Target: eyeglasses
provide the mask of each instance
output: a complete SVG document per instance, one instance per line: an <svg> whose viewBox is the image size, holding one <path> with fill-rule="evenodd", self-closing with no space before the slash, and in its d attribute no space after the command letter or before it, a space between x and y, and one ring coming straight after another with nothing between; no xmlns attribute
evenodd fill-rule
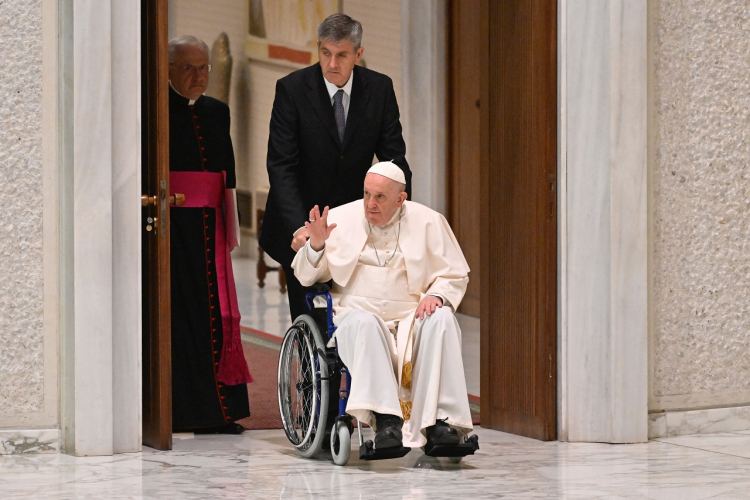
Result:
<svg viewBox="0 0 750 500"><path fill-rule="evenodd" d="M206 64L198 66L195 66L188 64L177 65L171 62L170 66L177 66L178 70L184 73L191 73L206 74L210 72L212 68L212 64Z"/></svg>

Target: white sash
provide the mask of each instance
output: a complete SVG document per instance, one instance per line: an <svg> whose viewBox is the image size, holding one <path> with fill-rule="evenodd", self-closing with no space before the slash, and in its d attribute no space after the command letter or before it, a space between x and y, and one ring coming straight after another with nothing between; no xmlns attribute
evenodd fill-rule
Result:
<svg viewBox="0 0 750 500"><path fill-rule="evenodd" d="M355 268L346 286L342 287L334 283L332 292L344 296L348 295L382 300L419 303L420 295L413 295L409 293L408 288L407 274L405 269L399 269L358 264Z"/></svg>
<svg viewBox="0 0 750 500"><path fill-rule="evenodd" d="M403 366L412 359L413 337L413 326L416 309L424 294L409 294L408 289L407 273L405 269L399 269L357 264L355 269L346 286L342 287L334 282L332 293L340 296L340 301L345 301L348 296L389 301L392 305L386 313L387 318L381 316L384 321L398 321L396 337L396 342L398 353L398 368L399 396L402 401L411 401L411 390L402 386Z"/></svg>

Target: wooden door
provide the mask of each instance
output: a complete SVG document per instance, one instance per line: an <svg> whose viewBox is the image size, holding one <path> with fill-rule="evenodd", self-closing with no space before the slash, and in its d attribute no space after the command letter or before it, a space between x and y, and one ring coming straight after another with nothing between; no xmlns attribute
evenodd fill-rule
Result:
<svg viewBox="0 0 750 500"><path fill-rule="evenodd" d="M481 127L481 206L480 259L483 272L481 292L481 420L483 426L545 440L556 439L556 175L557 24L556 0L482 0L482 53L483 57Z"/></svg>
<svg viewBox="0 0 750 500"><path fill-rule="evenodd" d="M161 450L172 449L171 335L169 205L168 200L169 156L168 101L168 23L167 12L168 0L141 0L142 40L142 154L143 216L143 339L142 343L143 407L143 444Z"/></svg>
<svg viewBox="0 0 750 500"><path fill-rule="evenodd" d="M448 69L448 152L449 164L448 171L449 221L471 270L468 288L458 311L478 318L480 314L480 285L481 281L479 228L480 200L480 87L481 63L481 33L477 28L481 23L480 0L451 0L449 4Z"/></svg>

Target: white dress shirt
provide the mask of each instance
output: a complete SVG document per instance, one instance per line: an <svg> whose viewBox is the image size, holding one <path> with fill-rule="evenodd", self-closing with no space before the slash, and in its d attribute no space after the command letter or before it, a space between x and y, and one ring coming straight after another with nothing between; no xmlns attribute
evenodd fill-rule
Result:
<svg viewBox="0 0 750 500"><path fill-rule="evenodd" d="M344 95L342 101L344 112L345 118L348 118L348 113L351 97L352 86L353 78L353 70L347 82L344 86L340 88L335 85L331 83L324 77L324 81L330 98L331 106L334 102L333 98L338 90L344 90Z"/></svg>

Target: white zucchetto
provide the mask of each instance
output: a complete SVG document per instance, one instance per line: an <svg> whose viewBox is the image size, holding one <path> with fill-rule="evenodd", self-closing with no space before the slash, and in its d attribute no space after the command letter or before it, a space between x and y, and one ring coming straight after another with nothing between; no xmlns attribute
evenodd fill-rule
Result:
<svg viewBox="0 0 750 500"><path fill-rule="evenodd" d="M406 184L405 176L402 170L395 164L391 161L377 163L370 168L367 173L374 173L388 178L402 184Z"/></svg>

